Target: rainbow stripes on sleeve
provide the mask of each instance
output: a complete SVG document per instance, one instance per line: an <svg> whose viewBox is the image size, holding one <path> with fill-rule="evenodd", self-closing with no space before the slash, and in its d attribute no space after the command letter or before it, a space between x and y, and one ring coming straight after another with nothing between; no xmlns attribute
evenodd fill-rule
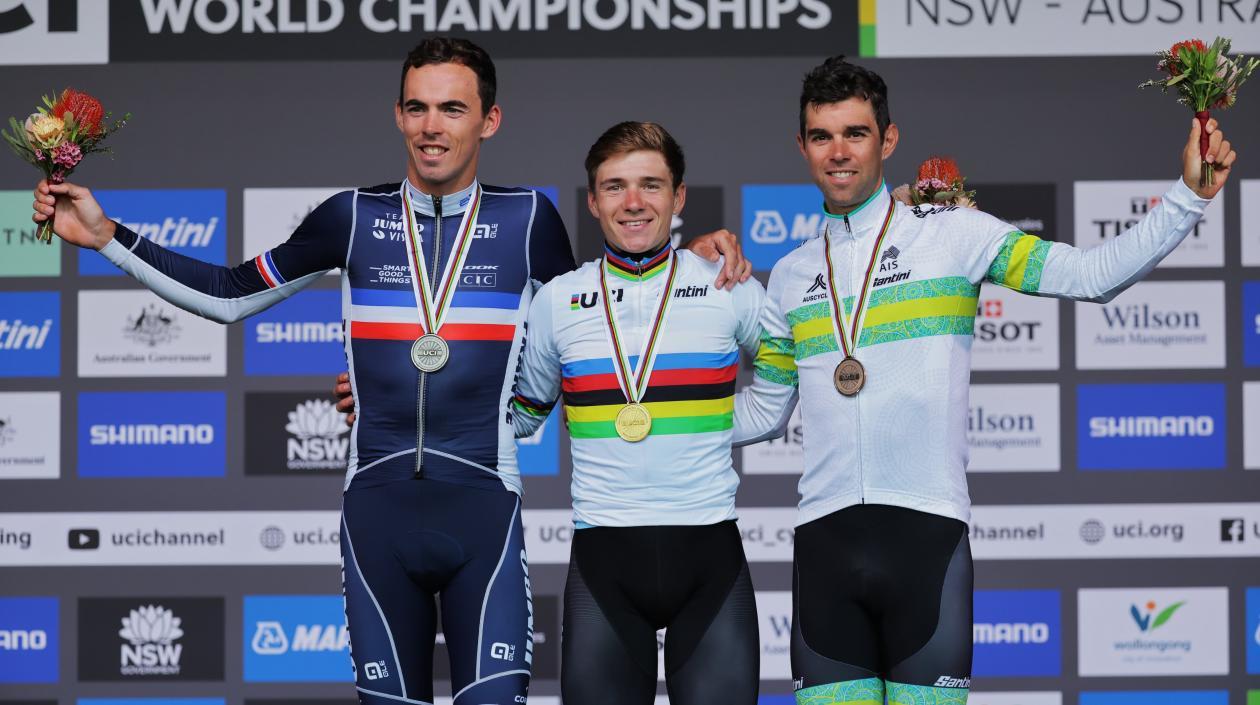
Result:
<svg viewBox="0 0 1260 705"><path fill-rule="evenodd" d="M548 416L554 406L554 402L550 403L539 402L522 395L516 392L510 402L513 410L530 416L542 418Z"/></svg>
<svg viewBox="0 0 1260 705"><path fill-rule="evenodd" d="M1045 262L1051 243L1034 236L1018 231L1014 231L1007 234L997 256L991 265L987 275L987 281L1017 291L1028 293L1035 293L1039 292L1040 281Z"/></svg>
<svg viewBox="0 0 1260 705"><path fill-rule="evenodd" d="M730 430L733 425L734 395L738 361L738 351L724 353L659 353L643 401L652 416L651 435L695 434ZM562 369L562 389L570 434L574 439L617 438L614 426L615 415L627 401L618 384L611 357L567 362ZM630 359L630 366L638 365L636 356Z"/></svg>

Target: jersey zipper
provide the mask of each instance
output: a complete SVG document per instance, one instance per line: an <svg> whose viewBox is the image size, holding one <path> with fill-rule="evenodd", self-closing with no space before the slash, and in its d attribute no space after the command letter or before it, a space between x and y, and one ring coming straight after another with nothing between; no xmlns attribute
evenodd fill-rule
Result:
<svg viewBox="0 0 1260 705"><path fill-rule="evenodd" d="M854 398L855 405L857 460L859 475L859 500L861 504L865 504L865 485L861 410L861 394ZM843 218L846 230L850 236L848 239L851 250L849 256L851 265L850 272L855 275L858 270L853 267L860 266L855 259L858 252L856 237L852 237L853 230L847 213ZM856 356L859 340L855 338L852 342L854 355ZM850 276L851 288L855 296L860 294L853 285L854 279Z"/></svg>
<svg viewBox="0 0 1260 705"><path fill-rule="evenodd" d="M427 407L426 400L427 378L429 374L422 371L418 372L416 452L415 475L417 479L424 477L423 470L423 457L425 424ZM431 272L429 279L430 283L437 283L439 274L439 260L441 251L442 227L441 196L433 196L434 210L434 224ZM436 334L437 330L426 332Z"/></svg>

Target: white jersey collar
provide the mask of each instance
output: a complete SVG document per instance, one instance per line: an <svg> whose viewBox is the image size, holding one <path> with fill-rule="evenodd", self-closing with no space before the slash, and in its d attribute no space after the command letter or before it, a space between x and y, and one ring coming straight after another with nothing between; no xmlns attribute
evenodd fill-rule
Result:
<svg viewBox="0 0 1260 705"><path fill-rule="evenodd" d="M408 189L413 205L420 214L427 216L433 216L435 212L435 202L439 203L443 217L463 213L470 204L478 184L476 179L466 188L460 191L443 196L431 196L414 187L408 179L403 179L404 188Z"/></svg>
<svg viewBox="0 0 1260 705"><path fill-rule="evenodd" d="M891 197L885 182L881 181L880 185L871 196L854 210L842 215L830 214L823 206L824 223L829 229L830 237L860 239L868 234L877 234L883 223Z"/></svg>

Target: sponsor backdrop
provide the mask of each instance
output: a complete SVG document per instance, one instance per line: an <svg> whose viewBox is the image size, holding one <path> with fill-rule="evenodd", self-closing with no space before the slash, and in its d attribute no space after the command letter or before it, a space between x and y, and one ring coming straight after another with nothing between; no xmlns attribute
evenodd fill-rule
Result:
<svg viewBox="0 0 1260 705"><path fill-rule="evenodd" d="M799 76L831 52L859 56L887 79L902 141L887 165L890 186L908 181L920 160L937 152L957 156L982 207L1027 232L1086 248L1104 244L1153 207L1173 178L1189 119L1169 98L1134 87L1153 73L1153 51L1190 36L1231 35L1242 52L1260 52L1257 3L1120 0L698 0L275 0L0 0L0 117L22 116L44 91L72 84L135 116L114 141L116 157L89 159L77 178L93 188L111 216L181 254L230 266L279 243L322 199L346 186L398 181L405 167L392 117L401 56L427 31L474 35L498 58L503 128L486 146L480 172L486 183L539 186L557 204L581 260L600 253L599 229L586 211L582 157L604 127L627 118L666 124L687 150L688 205L671 226L678 241L722 226L738 233L763 282L775 261L820 229L819 195L804 171L794 140ZM206 322L160 301L94 253L36 243L29 215L32 169L0 155L0 703L99 705L349 705L354 699L340 598L338 508L350 434L331 405L332 377L344 367L337 273L269 310L230 327ZM1259 83L1221 118L1245 160L1200 227L1149 279L1105 305L1044 300L985 285L977 302L968 431L976 567L974 705L1260 705L1260 308ZM803 435L794 416L787 437L738 451L740 526L758 593L763 705L790 704L791 553ZM571 537L568 435L554 417L521 446L537 646L531 704L557 705L561 598ZM443 643L437 650L438 703L451 703ZM380 221L375 237L401 238L399 221Z"/></svg>

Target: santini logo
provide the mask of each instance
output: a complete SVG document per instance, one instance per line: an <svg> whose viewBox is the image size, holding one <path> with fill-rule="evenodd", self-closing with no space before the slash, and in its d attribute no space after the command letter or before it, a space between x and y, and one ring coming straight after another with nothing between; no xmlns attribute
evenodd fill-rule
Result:
<svg viewBox="0 0 1260 705"><path fill-rule="evenodd" d="M185 216L178 219L167 217L161 222L141 222L123 223L123 225L145 238L164 247L204 247L210 244L218 223L218 217L211 217L208 222L190 222Z"/></svg>
<svg viewBox="0 0 1260 705"><path fill-rule="evenodd" d="M308 343L343 342L343 334L341 322L262 322L256 326L257 342L262 343Z"/></svg>
<svg viewBox="0 0 1260 705"><path fill-rule="evenodd" d="M1091 438L1134 438L1157 437L1210 437L1214 435L1214 418L1205 416L1126 416L1122 417L1108 416L1091 417L1089 422Z"/></svg>
<svg viewBox="0 0 1260 705"><path fill-rule="evenodd" d="M1046 623L975 623L973 627L973 643L978 644L1046 644L1050 638L1050 626Z"/></svg>
<svg viewBox="0 0 1260 705"><path fill-rule="evenodd" d="M209 424L97 424L90 427L91 445L208 445L214 442L214 427Z"/></svg>
<svg viewBox="0 0 1260 705"><path fill-rule="evenodd" d="M42 324L36 323L25 326L20 318L12 321L0 319L0 349L11 350L16 349L37 350L42 349L53 324L53 319L45 319Z"/></svg>

